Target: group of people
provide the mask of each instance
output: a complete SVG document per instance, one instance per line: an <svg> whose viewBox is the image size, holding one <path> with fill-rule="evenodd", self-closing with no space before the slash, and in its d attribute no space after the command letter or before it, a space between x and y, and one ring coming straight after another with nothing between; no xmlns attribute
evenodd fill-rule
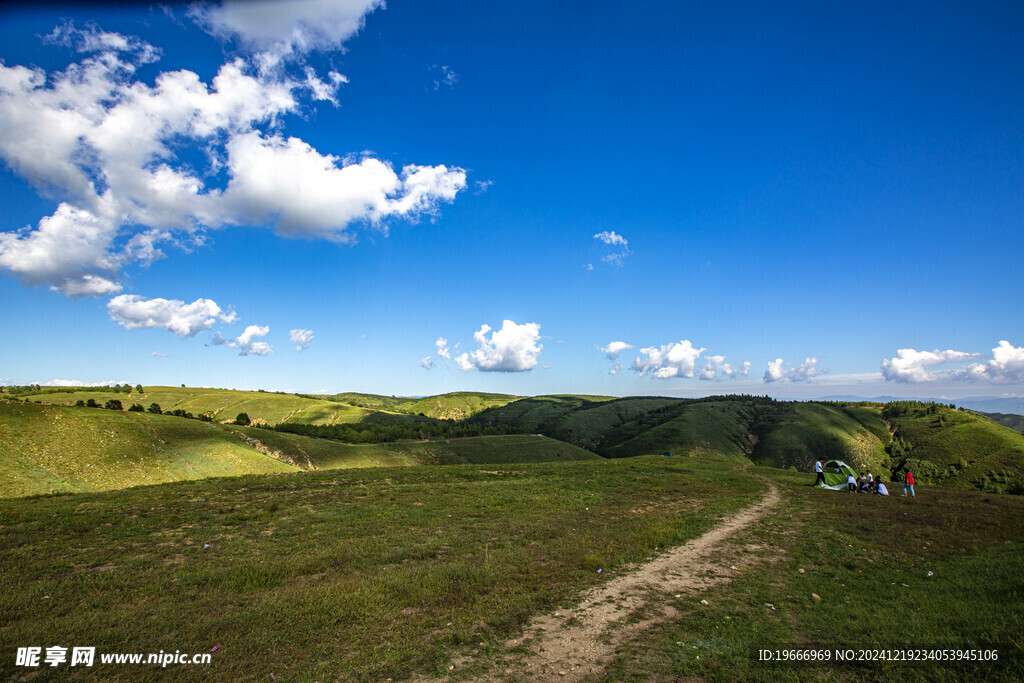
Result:
<svg viewBox="0 0 1024 683"><path fill-rule="evenodd" d="M874 493L879 495L888 496L889 492L885 484L880 478L876 478L868 471L855 478L852 472L847 474L847 490L851 492L857 492ZM908 470L905 475L905 480L903 486L903 497L907 497L908 489L910 497L915 498L914 485L915 481L912 473ZM816 481L814 485L825 484L824 473L824 459L819 459L815 464Z"/></svg>
<svg viewBox="0 0 1024 683"><path fill-rule="evenodd" d="M862 472L859 477L855 479L851 473L847 475L847 489L852 492L856 491L859 492L874 493L885 496L889 495L888 490L883 481L879 478L874 478L870 472L864 473Z"/></svg>

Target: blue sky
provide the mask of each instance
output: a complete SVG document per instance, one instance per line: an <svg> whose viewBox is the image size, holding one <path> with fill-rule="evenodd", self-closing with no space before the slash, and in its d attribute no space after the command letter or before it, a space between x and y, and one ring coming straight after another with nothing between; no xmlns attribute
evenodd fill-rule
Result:
<svg viewBox="0 0 1024 683"><path fill-rule="evenodd" d="M784 3L652 3L639 10L616 3L453 3L302 0L218 5L24 5L0 10L0 322L0 379L7 383L118 382L415 395L470 389L528 395L563 393L695 395L742 392L801 398L838 394L935 396L1024 395L1024 45L1024 8L1018 3Z"/></svg>

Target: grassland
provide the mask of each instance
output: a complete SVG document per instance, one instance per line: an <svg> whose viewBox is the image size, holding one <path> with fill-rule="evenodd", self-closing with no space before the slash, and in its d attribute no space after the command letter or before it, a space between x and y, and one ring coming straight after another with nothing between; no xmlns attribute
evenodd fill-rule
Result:
<svg viewBox="0 0 1024 683"><path fill-rule="evenodd" d="M285 461L292 462L304 469L332 469L358 467L403 466L449 464L499 464L533 462L551 462L600 459L596 454L559 441L536 435L518 435L488 436L440 440L402 441L390 443L350 445L328 440L256 428L225 425L221 427L233 433L243 434L257 447Z"/></svg>
<svg viewBox="0 0 1024 683"><path fill-rule="evenodd" d="M353 445L255 427L210 423L166 415L63 406L0 402L0 498L60 492L96 491L190 479L302 470L452 464L495 464L598 459L597 454L542 436L517 435Z"/></svg>
<svg viewBox="0 0 1024 683"><path fill-rule="evenodd" d="M785 501L778 514L764 520L728 550L749 564L737 579L703 594L667 599L682 615L630 645L608 672L613 680L807 681L1020 680L1024 673L1024 552L1024 501L1020 497L923 487L916 500L817 490L806 486L808 476L763 469L760 474L779 482ZM851 663L762 663L756 651L793 648L888 649L923 647L997 649L998 661L918 662L866 661Z"/></svg>
<svg viewBox="0 0 1024 683"><path fill-rule="evenodd" d="M888 439L884 441L878 437L889 434L879 409L859 406L852 410L814 403L794 403L790 415L780 420L764 433L753 455L759 463L777 467L793 467L809 472L817 458L837 459L848 463L856 469L867 469L876 473L888 471L888 456L885 450Z"/></svg>
<svg viewBox="0 0 1024 683"><path fill-rule="evenodd" d="M177 667L175 679L268 680L271 673L285 680L378 680L447 673L453 651L486 654L533 614L570 602L579 591L650 556L660 546L682 543L760 495L764 485L738 466L711 459L670 459L656 457L611 461L419 468L380 468L186 482L96 494L79 494L0 502L0 672L4 680L25 673L14 668L13 648L30 644L95 646L98 652L217 651L211 667ZM64 668L60 673L69 680L158 680L169 674L157 668L106 666L89 670Z"/></svg>
<svg viewBox="0 0 1024 683"><path fill-rule="evenodd" d="M293 467L256 451L238 439L206 423L168 416L57 406L0 403L0 497L24 496L41 493L104 490L186 479L294 471Z"/></svg>
<svg viewBox="0 0 1024 683"><path fill-rule="evenodd" d="M910 469L919 481L946 486L978 489L995 492L1024 493L1024 435L1008 427L996 423L976 413L941 408L933 413L915 413L891 418L900 450L892 456L894 469Z"/></svg>
<svg viewBox="0 0 1024 683"><path fill-rule="evenodd" d="M156 668L113 666L59 672L69 680L221 679L226 680L401 680L421 675L459 680L489 674L497 664L529 653L505 644L534 615L571 607L580 592L667 547L682 543L764 494L766 478L776 482L784 500L775 512L719 548L722 565L739 565L731 580L702 593L650 594L646 614L671 605L678 615L627 645L606 674L610 680L1019 680L1024 673L1024 498L921 486L916 500L811 489L809 475L734 463L718 456L689 458L646 457L582 462L422 468L378 468L186 482L104 493L51 496L0 503L0 647L5 653L25 644L95 646L98 652L216 651L211 667ZM997 649L995 662L767 664L757 662L756 651L793 646L843 648L956 647ZM0 658L0 677L20 675L12 656Z"/></svg>
<svg viewBox="0 0 1024 683"><path fill-rule="evenodd" d="M110 399L120 400L126 409L134 402L146 407L155 402L165 411L180 409L197 415L209 413L218 422L233 421L238 414L244 412L253 420L273 425L288 421L316 424L332 424L340 422L358 422L374 411L345 403L286 394L218 389L158 386L145 387L142 395L135 392L128 394L94 390L74 392L48 393L34 396L29 400L62 405L73 405L76 401L93 399L101 405Z"/></svg>

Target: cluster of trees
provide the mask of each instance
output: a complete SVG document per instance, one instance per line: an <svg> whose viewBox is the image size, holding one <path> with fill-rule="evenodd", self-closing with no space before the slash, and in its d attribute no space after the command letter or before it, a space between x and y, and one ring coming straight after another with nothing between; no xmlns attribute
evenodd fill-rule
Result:
<svg viewBox="0 0 1024 683"><path fill-rule="evenodd" d="M467 437L501 435L524 433L523 430L507 425L492 425L450 420L436 420L438 421L409 424L361 423L353 423L330 425L315 425L295 423L284 423L272 427L278 431L318 438L323 438L355 444L392 442L400 440L466 438Z"/></svg>
<svg viewBox="0 0 1024 683"><path fill-rule="evenodd" d="M944 404L932 402L912 401L894 401L885 405L882 410L882 418L889 419L903 417L915 417L938 414L942 409L959 410L955 404Z"/></svg>

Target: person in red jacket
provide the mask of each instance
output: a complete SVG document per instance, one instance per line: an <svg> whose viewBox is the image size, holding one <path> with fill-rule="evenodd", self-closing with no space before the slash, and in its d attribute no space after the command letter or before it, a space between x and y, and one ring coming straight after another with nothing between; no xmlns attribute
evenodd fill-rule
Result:
<svg viewBox="0 0 1024 683"><path fill-rule="evenodd" d="M910 496L913 498L915 497L914 488L914 478L912 473L908 471L905 476L905 482L903 488L903 497L906 497L908 488L910 492Z"/></svg>

